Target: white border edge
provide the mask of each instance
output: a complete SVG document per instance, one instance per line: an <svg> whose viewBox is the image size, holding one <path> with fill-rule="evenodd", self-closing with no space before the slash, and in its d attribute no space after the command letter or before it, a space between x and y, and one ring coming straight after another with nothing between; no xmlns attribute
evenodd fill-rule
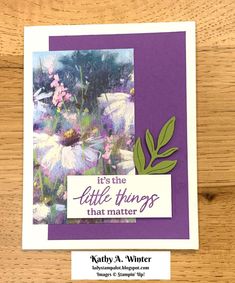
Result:
<svg viewBox="0 0 235 283"><path fill-rule="evenodd" d="M23 163L24 167L23 186L23 213L22 248L27 250L50 249L97 249L97 242L99 242L99 249L111 248L123 249L198 249L199 245L198 238L198 217L197 182L196 132L196 63L195 56L196 52L195 47L195 22L172 22L170 23L159 23L125 24L91 25L43 26L25 27L24 30L24 126L24 159ZM189 126L188 131L187 142L193 145L190 149L190 155L188 147L189 197L190 239L166 240L94 240L96 241L88 240L47 240L48 225L33 225L32 220L32 195L31 190L32 182L32 168L31 164L32 156L29 151L32 147L32 130L30 120L26 116L32 117L32 112L31 101L26 99L26 93L31 93L32 80L31 82L32 74L31 70L32 62L30 55L34 51L48 51L48 37L52 35L74 35L109 34L117 34L161 32L176 32L178 31L186 31L186 56L187 78L187 124L193 125L189 133ZM38 33L42 44L38 44L37 39L39 38ZM139 31L142 26L143 32ZM188 114L190 110L190 117Z"/></svg>

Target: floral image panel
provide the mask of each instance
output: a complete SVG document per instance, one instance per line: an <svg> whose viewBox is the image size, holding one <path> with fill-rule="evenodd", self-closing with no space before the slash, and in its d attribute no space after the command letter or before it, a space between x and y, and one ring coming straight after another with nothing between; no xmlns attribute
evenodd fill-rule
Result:
<svg viewBox="0 0 235 283"><path fill-rule="evenodd" d="M75 51L37 52L33 53L33 87L32 91L33 111L33 139L34 157L33 166L34 170L33 197L33 223L39 224L90 223L125 222L134 222L136 219L83 219L69 220L66 215L67 195L67 175L118 175L135 174L133 158L133 150L135 129L134 120L134 59L133 49L108 49L106 50L85 50Z"/></svg>

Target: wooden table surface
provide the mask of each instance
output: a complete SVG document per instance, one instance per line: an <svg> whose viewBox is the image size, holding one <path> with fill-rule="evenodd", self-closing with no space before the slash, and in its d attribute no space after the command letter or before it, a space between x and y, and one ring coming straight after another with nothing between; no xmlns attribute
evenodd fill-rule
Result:
<svg viewBox="0 0 235 283"><path fill-rule="evenodd" d="M193 20L197 23L197 114L198 154L199 203L200 235L200 251L173 251L172 256L172 282L235 282L235 98L235 0L194 0L190 1L122 0L106 0L102 1L94 0L0 0L0 150L0 282L70 282L70 251L21 251L22 205L22 190L23 102L23 26L28 25L81 24L182 21Z"/></svg>

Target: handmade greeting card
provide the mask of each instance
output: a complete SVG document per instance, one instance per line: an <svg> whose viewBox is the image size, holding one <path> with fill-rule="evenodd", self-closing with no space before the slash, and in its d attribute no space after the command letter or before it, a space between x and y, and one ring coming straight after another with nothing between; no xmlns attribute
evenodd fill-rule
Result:
<svg viewBox="0 0 235 283"><path fill-rule="evenodd" d="M195 31L194 22L177 23L107 25L30 27L25 28L24 121L24 189L23 214L23 249L131 249L198 249L196 137L195 52Z"/></svg>

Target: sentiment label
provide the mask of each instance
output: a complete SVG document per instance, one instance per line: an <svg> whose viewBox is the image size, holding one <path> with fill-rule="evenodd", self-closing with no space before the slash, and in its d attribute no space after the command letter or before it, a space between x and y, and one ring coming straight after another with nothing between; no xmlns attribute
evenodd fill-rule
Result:
<svg viewBox="0 0 235 283"><path fill-rule="evenodd" d="M171 175L118 175L88 176L84 175L78 176L68 176L67 179L68 184L67 189L67 217L70 218L155 218L159 217L164 218L168 218L172 217L171 186Z"/></svg>

